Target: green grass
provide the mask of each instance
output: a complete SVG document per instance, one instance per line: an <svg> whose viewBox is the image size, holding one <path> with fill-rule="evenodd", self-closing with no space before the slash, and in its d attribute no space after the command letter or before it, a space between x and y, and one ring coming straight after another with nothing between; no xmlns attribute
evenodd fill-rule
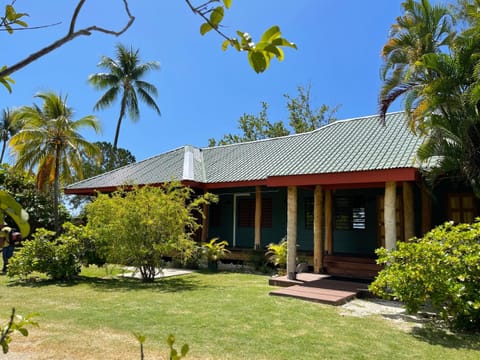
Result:
<svg viewBox="0 0 480 360"><path fill-rule="evenodd" d="M268 278L264 276L232 273L205 274L199 273L159 280L152 284L145 284L133 279L104 278L105 270L87 269L82 274L82 278L72 283L56 283L45 281L18 283L4 276L0 276L0 313L6 322L11 306L15 306L20 314L39 312L40 328L32 328L29 337L16 336L11 347L11 353L36 353L35 359L139 359L138 345L132 333L139 332L147 337L145 345L146 359L166 358L166 337L171 333L176 336L178 347L187 342L191 349L186 359L440 359L480 359L480 335L457 335L431 328L403 328L379 316L361 318L341 315L339 308L292 299L268 296Z"/></svg>

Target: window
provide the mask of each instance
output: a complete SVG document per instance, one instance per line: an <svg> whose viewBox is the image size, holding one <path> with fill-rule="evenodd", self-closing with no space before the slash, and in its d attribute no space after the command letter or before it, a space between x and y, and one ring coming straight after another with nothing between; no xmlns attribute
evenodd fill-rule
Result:
<svg viewBox="0 0 480 360"><path fill-rule="evenodd" d="M449 220L452 220L457 223L473 223L476 213L475 199L473 194L448 194L448 214Z"/></svg>
<svg viewBox="0 0 480 360"><path fill-rule="evenodd" d="M239 227L255 227L255 199L238 199L238 223ZM265 228L272 228L272 198L262 198L262 221L261 226Z"/></svg>
<svg viewBox="0 0 480 360"><path fill-rule="evenodd" d="M337 196L335 199L335 230L366 230L366 218L365 201L362 197L346 196Z"/></svg>
<svg viewBox="0 0 480 360"><path fill-rule="evenodd" d="M313 230L314 218L314 199L311 197L304 199L304 212L305 220L304 218L305 228L307 230Z"/></svg>

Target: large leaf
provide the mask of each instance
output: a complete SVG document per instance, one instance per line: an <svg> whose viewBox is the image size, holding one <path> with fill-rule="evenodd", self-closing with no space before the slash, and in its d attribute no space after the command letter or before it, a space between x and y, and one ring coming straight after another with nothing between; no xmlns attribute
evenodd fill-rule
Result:
<svg viewBox="0 0 480 360"><path fill-rule="evenodd" d="M249 63L256 73L260 73L265 71L268 68L270 60L266 57L263 51L250 50L248 54Z"/></svg>
<svg viewBox="0 0 480 360"><path fill-rule="evenodd" d="M200 28L200 32L202 36L204 35L211 30L212 30L212 26L208 23L203 23Z"/></svg>
<svg viewBox="0 0 480 360"><path fill-rule="evenodd" d="M231 7L232 1L233 0L223 0L223 2L226 8L229 9Z"/></svg>
<svg viewBox="0 0 480 360"><path fill-rule="evenodd" d="M271 42L275 39L279 38L281 36L281 32L279 27L275 25L266 30L259 41L264 42Z"/></svg>
<svg viewBox="0 0 480 360"><path fill-rule="evenodd" d="M217 28L220 23L223 19L224 15L224 8L221 6L214 8L210 15L210 22L213 27Z"/></svg>

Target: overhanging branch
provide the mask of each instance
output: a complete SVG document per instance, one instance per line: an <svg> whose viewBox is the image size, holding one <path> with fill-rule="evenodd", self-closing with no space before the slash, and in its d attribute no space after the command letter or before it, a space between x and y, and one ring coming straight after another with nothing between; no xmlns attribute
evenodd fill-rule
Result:
<svg viewBox="0 0 480 360"><path fill-rule="evenodd" d="M79 15L86 0L80 0L77 5L71 19L68 33L64 36L51 44L30 55L24 59L0 72L0 78L4 78L25 67L31 63L44 56L67 43L80 36L89 36L93 32L99 32L115 36L119 36L128 30L134 22L135 18L131 13L129 7L128 0L122 0L123 2L124 10L128 17L128 21L124 27L118 31L104 28L94 25L77 30L75 30L76 22Z"/></svg>

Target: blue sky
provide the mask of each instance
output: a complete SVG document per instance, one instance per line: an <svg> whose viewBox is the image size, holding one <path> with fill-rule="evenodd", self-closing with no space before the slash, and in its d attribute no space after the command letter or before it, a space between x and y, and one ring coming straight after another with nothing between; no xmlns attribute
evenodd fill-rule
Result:
<svg viewBox="0 0 480 360"><path fill-rule="evenodd" d="M101 71L96 66L102 55L114 57L114 47L119 42L139 49L142 61L154 60L160 62L161 70L150 73L145 79L155 85L159 91L157 102L162 112L161 118L145 106L141 105L141 118L137 124L125 119L120 133L119 146L128 149L140 160L185 145L206 146L209 138L220 138L226 133L237 133L237 121L243 113L258 114L263 100L269 104L269 117L270 121L289 120L284 94L297 95L297 86L311 84L312 104L316 107L325 104L332 106L341 105L336 117L342 119L375 114L378 108L377 101L379 89L381 84L379 74L381 63L380 51L387 38L390 26L401 13L401 0L235 0L224 18L225 32L234 34L236 30L248 31L256 39L271 25L279 25L285 38L296 43L299 50L285 49L285 61L280 63L274 59L267 73L256 74L249 66L245 55L230 49L224 53L221 49L222 40L212 32L203 37L199 34L200 18L193 15L183 0L131 0L131 11L137 19L128 32L118 38L98 33L76 39L13 75L15 82L12 95L1 87L0 108L10 108L39 102L33 98L37 92L51 90L68 96L67 104L75 110L75 119L94 113L102 123L102 134L83 133L88 140L112 142L119 110L118 103L108 110L93 112L93 106L102 94L88 84L87 79L90 74ZM28 25L35 26L63 22L59 25L33 31L19 31L10 36L2 31L0 44L1 64L10 65L57 39L67 31L76 0L46 0L38 1L16 0L17 11L29 12ZM87 0L79 25L97 25L119 29L125 22L121 0ZM402 104L396 104L391 110L399 110Z"/></svg>

